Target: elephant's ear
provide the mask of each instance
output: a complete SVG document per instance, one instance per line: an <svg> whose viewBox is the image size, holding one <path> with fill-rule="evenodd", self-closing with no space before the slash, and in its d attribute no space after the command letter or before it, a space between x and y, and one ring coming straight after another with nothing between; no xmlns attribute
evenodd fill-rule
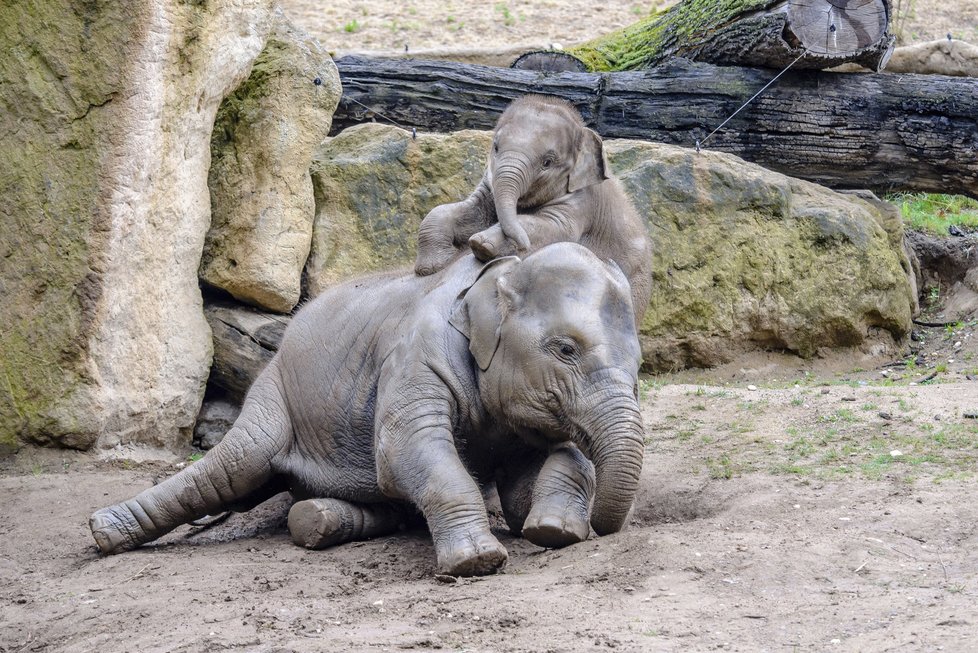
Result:
<svg viewBox="0 0 978 653"><path fill-rule="evenodd" d="M608 178L608 167L601 138L595 131L585 128L581 139L581 143L578 150L575 165L569 176L568 183L568 192L575 192L586 187L600 182Z"/></svg>
<svg viewBox="0 0 978 653"><path fill-rule="evenodd" d="M512 300L512 292L506 284L506 271L521 260L516 255L494 259L486 264L481 270L475 282L468 288L461 292L449 318L449 323L469 340L469 349L481 370L485 371L489 366L499 345L501 324L506 311Z"/></svg>

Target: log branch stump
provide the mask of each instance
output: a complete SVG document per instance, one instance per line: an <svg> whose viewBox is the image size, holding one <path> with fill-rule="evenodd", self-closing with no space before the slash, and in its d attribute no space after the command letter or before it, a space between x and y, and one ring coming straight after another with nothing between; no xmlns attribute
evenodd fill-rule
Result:
<svg viewBox="0 0 978 653"><path fill-rule="evenodd" d="M647 18L623 29L569 49L567 53L581 61L590 72L610 72L649 68L675 57L720 65L784 68L804 54L795 68L822 69L853 62L878 72L884 67L894 46L894 37L889 33L890 9L888 0L684 0L667 11Z"/></svg>

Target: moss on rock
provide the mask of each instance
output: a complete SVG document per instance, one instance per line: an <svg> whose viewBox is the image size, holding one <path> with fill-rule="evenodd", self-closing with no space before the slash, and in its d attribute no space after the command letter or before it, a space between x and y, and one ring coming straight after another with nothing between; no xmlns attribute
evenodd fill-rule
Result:
<svg viewBox="0 0 978 653"><path fill-rule="evenodd" d="M885 205L874 198L842 194L770 171L724 153L702 152L638 141L614 140L605 142L610 164L648 225L653 244L653 295L640 334L647 369L659 370L720 364L745 351L759 349L789 351L810 358L823 348L863 346L878 341L894 349L909 333L915 303L900 222L885 215ZM317 222L307 275L311 294L358 274L409 265L414 260L417 224L432 206L465 198L480 180L491 137L488 132L462 132L452 135L420 135L416 141L400 129L370 123L345 131L322 146L313 168L317 199Z"/></svg>
<svg viewBox="0 0 978 653"><path fill-rule="evenodd" d="M316 196L316 216L311 254L306 268L307 290L312 297L343 280L359 274L412 265L416 254L417 229L424 216L437 205L461 200L475 188L482 176L491 139L490 132L464 131L453 134L419 134L415 140L411 133L395 127L377 124L366 124L346 130L323 144L316 156L312 171Z"/></svg>

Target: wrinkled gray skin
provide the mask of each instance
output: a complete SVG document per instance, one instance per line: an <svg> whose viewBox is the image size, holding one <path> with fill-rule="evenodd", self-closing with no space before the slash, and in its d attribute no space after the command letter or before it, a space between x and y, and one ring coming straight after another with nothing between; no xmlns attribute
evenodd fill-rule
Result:
<svg viewBox="0 0 978 653"><path fill-rule="evenodd" d="M651 245L645 227L617 179L610 176L600 135L586 127L576 108L560 98L529 95L514 101L503 113L496 126L487 169L477 189L464 201L435 207L421 222L415 272L422 276L436 272L470 248L480 260L487 261L497 256L515 254L522 256L554 242L564 241L581 243L602 258L616 261L630 281L637 324L641 323L651 295Z"/></svg>
<svg viewBox="0 0 978 653"><path fill-rule="evenodd" d="M627 281L615 264L606 264L580 245L560 242L522 260L510 256L483 266L470 254L430 277L383 275L351 281L324 294L302 309L288 328L280 350L251 388L239 419L218 446L189 468L127 501L95 512L90 523L101 552L118 553L154 539L181 524L228 509L244 510L286 488L307 501L295 504L289 526L309 530L323 504L340 520L360 519L325 544L391 532L404 505L420 509L432 534L440 570L457 575L490 573L505 563L508 553L490 532L482 490L495 481L510 529L543 546L562 546L586 539L590 525L600 536L621 529L636 492L643 456L643 429L637 401L637 377L640 355ZM310 534L292 532L298 543Z"/></svg>

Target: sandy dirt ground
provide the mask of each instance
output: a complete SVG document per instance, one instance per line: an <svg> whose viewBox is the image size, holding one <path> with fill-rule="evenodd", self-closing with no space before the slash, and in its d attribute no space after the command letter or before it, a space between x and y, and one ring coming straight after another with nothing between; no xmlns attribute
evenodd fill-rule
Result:
<svg viewBox="0 0 978 653"><path fill-rule="evenodd" d="M152 545L120 556L98 557L86 523L92 510L125 499L189 462L134 450L106 457L28 448L0 463L0 651L449 651L974 651L978 623L978 418L978 343L973 320L959 327L918 329L918 339L896 361L869 360L852 353L814 361L760 354L708 372L691 372L644 379L642 400L649 447L632 520L623 532L560 550L544 550L509 535L496 514L497 534L511 554L505 571L489 578L436 579L431 541L423 530L313 553L293 546L284 527L287 495L205 530L185 526ZM543 40L571 43L632 21L652 4L586 3L334 2L323 4L294 0L284 3L332 48L466 45L485 47ZM918 2L916 34L926 38L946 32L942 2ZM974 6L960 2L951 22L962 30L975 30ZM354 19L361 25L348 33L343 27Z"/></svg>
<svg viewBox="0 0 978 653"><path fill-rule="evenodd" d="M555 43L570 46L631 24L655 9L672 6L676 0L664 0L643 2L564 0L465 2L458 0L408 0L404 2L385 0L281 0L286 12L329 49L340 51L442 48L505 48L526 45L537 47ZM890 5L911 8L899 13L894 29L903 44L944 38L949 32L956 38L978 44L978 4L971 0L901 0Z"/></svg>
<svg viewBox="0 0 978 653"><path fill-rule="evenodd" d="M621 533L559 550L544 550L509 535L496 512L496 533L511 554L503 573L479 579L436 578L431 540L423 530L315 552L293 546L285 528L287 494L207 530L185 526L142 550L99 558L86 525L90 512L133 495L188 462L135 460L132 451L110 461L87 454L25 449L0 467L0 651L506 651L972 651L978 620L978 419L978 387L974 322L956 330L940 329L899 364L825 375L826 365L840 367L845 357L807 362L780 355L758 355L718 370L646 378L641 385L648 446L640 492L630 522Z"/></svg>

